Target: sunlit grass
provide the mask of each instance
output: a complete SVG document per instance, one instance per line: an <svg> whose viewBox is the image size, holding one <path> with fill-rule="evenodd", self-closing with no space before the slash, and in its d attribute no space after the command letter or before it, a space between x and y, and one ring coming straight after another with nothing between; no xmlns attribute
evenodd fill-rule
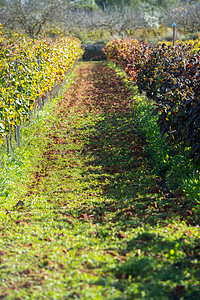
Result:
<svg viewBox="0 0 200 300"><path fill-rule="evenodd" d="M21 160L22 172L19 178L13 166L13 183L9 187L8 196L2 195L0 210L1 217L0 226L0 295L2 299L150 299L198 299L199 289L199 230L194 216L187 213L188 208L181 208L181 203L167 197L157 185L159 178L148 155L144 139L138 131L137 117L134 102L131 102L127 110L105 110L102 103L102 110L93 104L93 108L83 112L78 104L74 103L73 107L66 109L64 119L59 111L61 97L43 111L37 122L25 132L24 143L32 136L32 141L28 148L22 148L26 159ZM91 65L93 69L94 83L98 87L101 80L106 86L105 75L110 76L108 69L103 69L106 74L97 73L102 64L82 64L87 71ZM106 90L105 103L110 103L113 99ZM113 97L121 91L112 90ZM80 83L80 77L76 76L76 80ZM16 151L16 161L18 156Z"/></svg>

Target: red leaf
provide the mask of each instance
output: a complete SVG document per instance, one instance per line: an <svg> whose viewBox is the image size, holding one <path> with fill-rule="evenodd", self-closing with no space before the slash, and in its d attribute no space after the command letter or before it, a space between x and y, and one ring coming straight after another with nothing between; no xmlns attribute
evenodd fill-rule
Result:
<svg viewBox="0 0 200 300"><path fill-rule="evenodd" d="M118 238L124 239L122 238L127 238L127 236L123 233L118 233L117 237L118 235Z"/></svg>

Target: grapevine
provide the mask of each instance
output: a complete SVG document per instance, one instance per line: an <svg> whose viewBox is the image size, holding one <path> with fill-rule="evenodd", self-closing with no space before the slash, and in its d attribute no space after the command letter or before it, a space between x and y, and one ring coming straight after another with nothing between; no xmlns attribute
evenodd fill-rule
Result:
<svg viewBox="0 0 200 300"><path fill-rule="evenodd" d="M38 99L50 91L55 84L59 84L65 78L66 74L73 66L76 60L81 57L83 51L82 50L79 40L74 38L61 38L54 40L43 38L38 40L34 40L26 38L18 37L14 40L7 40L3 33L2 27L0 27L0 106L0 142L2 143L4 138L13 132L17 126L30 119L30 113L37 104Z"/></svg>
<svg viewBox="0 0 200 300"><path fill-rule="evenodd" d="M145 90L147 97L154 100L154 113L159 115L158 122L160 129L160 138L167 134L168 142L176 146L181 144L191 148L191 156L200 161L200 43L195 41L183 42L178 42L175 47L169 43L159 43L156 47L151 47L144 43L139 42L127 39L128 40L116 40L112 41L106 45L105 50L108 59L116 60L128 74L131 80L136 84L141 92Z"/></svg>

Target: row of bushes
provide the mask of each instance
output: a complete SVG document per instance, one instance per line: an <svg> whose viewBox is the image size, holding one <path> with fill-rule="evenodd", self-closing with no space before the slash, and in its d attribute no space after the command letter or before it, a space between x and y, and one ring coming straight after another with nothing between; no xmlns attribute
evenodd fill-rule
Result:
<svg viewBox="0 0 200 300"><path fill-rule="evenodd" d="M145 91L148 98L153 99L154 103L154 109L153 113L159 115L158 122L160 130L160 138L166 134L168 142L178 147L180 144L186 147L191 147L191 157L195 157L200 162L200 42L179 42L174 46L170 44L163 43L156 46L152 47L147 43L140 42L132 39L120 39L109 42L105 47L105 52L108 59L113 61L118 64L126 71L130 78L138 87L140 92Z"/></svg>
<svg viewBox="0 0 200 300"><path fill-rule="evenodd" d="M70 38L60 38L56 40L46 39L33 40L26 38L20 38L18 35L14 40L9 40L5 38L2 28L0 28L0 114L0 141L2 142L4 138L15 130L16 126L20 125L24 121L28 121L30 117L30 112L37 104L39 98L45 95L46 92L50 92L52 88L55 84L60 82L64 79L65 75L73 66L75 62L83 53L79 40Z"/></svg>

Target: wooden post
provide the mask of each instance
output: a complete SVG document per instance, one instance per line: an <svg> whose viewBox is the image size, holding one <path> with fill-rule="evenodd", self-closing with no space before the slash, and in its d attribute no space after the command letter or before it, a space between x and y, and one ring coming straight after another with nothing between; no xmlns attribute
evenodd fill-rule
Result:
<svg viewBox="0 0 200 300"><path fill-rule="evenodd" d="M7 132L6 138L7 150L7 154L11 153L10 152L9 139L8 133Z"/></svg>
<svg viewBox="0 0 200 300"><path fill-rule="evenodd" d="M20 146L20 139L21 141L20 132L20 125L16 125L15 130L16 141L18 146L19 148ZM17 61L15 61L15 72L17 72L18 68Z"/></svg>
<svg viewBox="0 0 200 300"><path fill-rule="evenodd" d="M42 98L40 97L39 96L38 101L39 108L41 111L42 107ZM40 71L40 57L38 54L37 56L38 70L39 73Z"/></svg>
<svg viewBox="0 0 200 300"><path fill-rule="evenodd" d="M173 46L175 46L176 30L176 23L174 23L172 24L173 32Z"/></svg>
<svg viewBox="0 0 200 300"><path fill-rule="evenodd" d="M17 124L16 129L17 142L19 149L20 147L21 138L20 133L20 125L18 125Z"/></svg>

